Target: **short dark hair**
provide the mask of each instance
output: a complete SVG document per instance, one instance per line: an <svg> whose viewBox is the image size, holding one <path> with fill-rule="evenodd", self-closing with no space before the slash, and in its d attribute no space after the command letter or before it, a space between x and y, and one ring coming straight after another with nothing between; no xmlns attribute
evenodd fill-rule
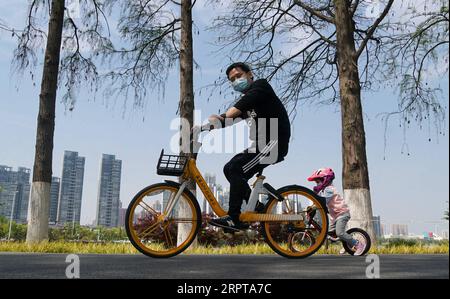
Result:
<svg viewBox="0 0 450 299"><path fill-rule="evenodd" d="M242 62L236 62L238 63L234 63L227 68L226 73L228 79L229 77L229 73L230 73L232 69L236 68L240 68L245 72L247 73L251 71L251 68L246 64Z"/></svg>

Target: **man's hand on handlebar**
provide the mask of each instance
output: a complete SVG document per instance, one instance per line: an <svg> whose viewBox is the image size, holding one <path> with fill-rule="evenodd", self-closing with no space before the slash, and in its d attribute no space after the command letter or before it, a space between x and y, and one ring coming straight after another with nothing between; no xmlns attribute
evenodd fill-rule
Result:
<svg viewBox="0 0 450 299"><path fill-rule="evenodd" d="M226 114L218 115L215 114L211 115L208 119L209 123L212 124L219 122L219 123L223 123L225 120L225 118Z"/></svg>
<svg viewBox="0 0 450 299"><path fill-rule="evenodd" d="M211 131L217 129L223 128L225 127L225 123L226 113L219 115L214 114L209 117L208 119L208 123L201 126L193 126L191 133L192 134L200 133L204 131Z"/></svg>
<svg viewBox="0 0 450 299"><path fill-rule="evenodd" d="M205 131L210 131L214 129L214 127L213 125L208 123L209 124L207 124L200 126L193 126L191 130L191 134L198 134Z"/></svg>

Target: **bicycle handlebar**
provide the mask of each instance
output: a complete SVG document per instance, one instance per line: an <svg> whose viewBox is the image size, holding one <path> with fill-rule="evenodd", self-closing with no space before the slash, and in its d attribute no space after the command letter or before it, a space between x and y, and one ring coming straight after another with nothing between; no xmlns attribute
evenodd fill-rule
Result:
<svg viewBox="0 0 450 299"><path fill-rule="evenodd" d="M201 127L201 132L206 131L210 132L211 131L215 128L213 124L209 123L207 124L206 124L202 126Z"/></svg>
<svg viewBox="0 0 450 299"><path fill-rule="evenodd" d="M191 131L190 136L190 156L191 154L194 159L197 159L197 156L200 149L202 145L202 143L197 140L200 133L205 132L205 131L209 132L214 129L214 126L209 123L204 125L200 126L200 132L197 131L199 130L194 130L195 126Z"/></svg>

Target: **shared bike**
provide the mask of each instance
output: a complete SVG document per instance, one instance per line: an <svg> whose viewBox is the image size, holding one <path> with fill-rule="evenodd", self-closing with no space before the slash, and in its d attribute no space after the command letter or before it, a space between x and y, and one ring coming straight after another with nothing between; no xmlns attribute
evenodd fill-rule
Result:
<svg viewBox="0 0 450 299"><path fill-rule="evenodd" d="M227 215L208 186L196 164L201 143L191 137L191 148L198 148L194 153L174 155L166 154L163 149L157 164L157 175L179 177L181 182L169 180L148 186L135 195L127 209L125 225L127 234L134 247L143 254L155 258L168 258L178 255L188 248L194 240L200 229L202 222L202 218L199 203L188 187L190 181L196 183L215 214L220 217ZM315 253L322 245L327 238L328 228L328 218L326 205L324 199L305 187L297 185L289 185L276 189L269 184L264 182L266 178L262 171L257 174L247 203L243 205L240 221L247 223L260 223L265 242L278 254L287 258L305 258ZM268 199L261 210L261 200L262 196ZM309 238L299 238L300 234Z"/></svg>

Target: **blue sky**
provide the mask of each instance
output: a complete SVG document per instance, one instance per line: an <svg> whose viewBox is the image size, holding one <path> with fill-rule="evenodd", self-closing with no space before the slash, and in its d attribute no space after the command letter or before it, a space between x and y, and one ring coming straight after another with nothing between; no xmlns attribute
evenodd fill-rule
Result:
<svg viewBox="0 0 450 299"><path fill-rule="evenodd" d="M66 112L58 97L55 137L53 175L61 176L63 152L67 150L77 151L86 158L82 212L82 224L89 224L95 219L98 181L102 153L113 154L123 161L121 196L122 201L126 206L134 195L145 186L163 180L155 174L156 163L162 148L169 149L171 139L176 132L169 127L174 118L178 100L178 72L176 68L171 74L163 101L159 101L156 94L149 95L145 109L134 111L130 107L123 114L122 99L108 100L80 92L74 112ZM386 155L384 160L384 125L377 114L395 109L397 100L393 90L386 89L379 92L363 94L371 191L374 214L381 215L382 222L388 225L395 223L409 225L410 231L417 233L430 230L448 230L448 222L441 221L449 196L449 168L448 111L446 111L445 134L438 139L432 126L430 131L426 123L422 131L414 124L404 133L395 119L389 125ZM289 184L312 185L305 180L314 169L325 166L333 167L339 175L334 184L341 189L341 131L339 106L305 106L300 108L293 124L293 139L290 146L290 153L284 162L268 168L265 172L270 183L277 187ZM10 64L15 44L8 33L0 32L0 164L16 167L21 166L32 168L33 164L41 64L37 68L36 87L30 81L29 76L17 77L10 72ZM201 29L208 21L208 12L200 8L195 12L201 32L200 36L195 36L195 52L202 69L195 72L195 85L196 89L211 83L220 75L220 69L226 67L227 60L215 54L211 54L213 35ZM234 154L205 154L199 156L198 165L202 171L217 174L218 183L227 184L221 168ZM1 0L0 5L0 19L10 24L22 27L27 1L11 1ZM204 120L209 114L218 112L225 100L219 96L208 102L206 96L196 96L196 108L201 111ZM448 100L448 79L444 79L441 84ZM405 140L410 152L409 156L401 153ZM325 118L327 122L316 122Z"/></svg>

